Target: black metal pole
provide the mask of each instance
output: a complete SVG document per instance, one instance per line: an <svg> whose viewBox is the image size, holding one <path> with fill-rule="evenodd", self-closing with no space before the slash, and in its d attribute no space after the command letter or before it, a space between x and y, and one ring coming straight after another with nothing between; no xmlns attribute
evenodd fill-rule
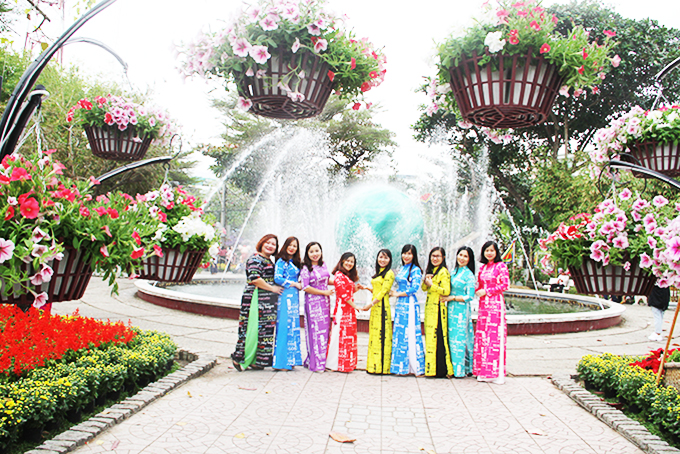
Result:
<svg viewBox="0 0 680 454"><path fill-rule="evenodd" d="M49 47L34 60L25 71L9 99L0 123L0 159L14 151L15 141L13 147L8 138L12 136L19 136L26 124L20 125L17 119L29 92L48 63L58 50L67 42L70 37L90 19L109 6L117 0L103 0L87 12L72 25Z"/></svg>
<svg viewBox="0 0 680 454"><path fill-rule="evenodd" d="M610 166L614 168L625 169L641 173L649 176L664 182L668 184L676 189L680 189L680 182L661 173L642 166L641 166L628 162L611 159L609 163Z"/></svg>

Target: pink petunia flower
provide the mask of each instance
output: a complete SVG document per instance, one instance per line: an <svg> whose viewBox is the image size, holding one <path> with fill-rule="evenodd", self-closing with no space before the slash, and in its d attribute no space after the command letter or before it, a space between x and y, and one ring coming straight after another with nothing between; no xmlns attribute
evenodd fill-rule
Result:
<svg viewBox="0 0 680 454"><path fill-rule="evenodd" d="M640 256L640 267L643 268L647 268L651 266L653 262L649 255L643 252Z"/></svg>
<svg viewBox="0 0 680 454"><path fill-rule="evenodd" d="M250 43L244 38L238 38L232 45L232 49L235 55L241 57L247 57L250 52L252 47Z"/></svg>
<svg viewBox="0 0 680 454"><path fill-rule="evenodd" d="M267 62L271 56L266 46L252 46L249 51L249 55L254 59L257 64L263 64Z"/></svg>
<svg viewBox="0 0 680 454"><path fill-rule="evenodd" d="M38 227L37 227L33 230L31 239L34 243L38 243L39 242L43 239L49 239L49 235Z"/></svg>
<svg viewBox="0 0 680 454"><path fill-rule="evenodd" d="M33 308L40 309L45 306L48 302L48 296L46 292L41 293L37 295L36 296L34 292L34 300L32 304Z"/></svg>
<svg viewBox="0 0 680 454"><path fill-rule="evenodd" d="M630 271L631 265L632 264L628 261L627 261L623 264L623 268L627 271Z"/></svg>
<svg viewBox="0 0 680 454"><path fill-rule="evenodd" d="M300 46L300 42L298 38L296 38L294 43L291 48L292 52L295 53L299 50Z"/></svg>
<svg viewBox="0 0 680 454"><path fill-rule="evenodd" d="M326 39L318 39L314 45L314 50L316 53L327 50L328 44L328 43ZM355 58L351 59L354 60L354 59Z"/></svg>
<svg viewBox="0 0 680 454"><path fill-rule="evenodd" d="M676 261L680 260L680 236L675 236L666 242L666 248L665 252L669 259L673 261Z"/></svg>
<svg viewBox="0 0 680 454"><path fill-rule="evenodd" d="M653 237L649 236L647 240L647 244L653 249L657 247L657 240Z"/></svg>
<svg viewBox="0 0 680 454"><path fill-rule="evenodd" d="M569 87L565 85L560 88L559 93L562 96L569 97Z"/></svg>
<svg viewBox="0 0 680 454"><path fill-rule="evenodd" d="M597 261L602 261L604 257L604 253L603 251L598 249L591 252L590 257L592 260Z"/></svg>
<svg viewBox="0 0 680 454"><path fill-rule="evenodd" d="M7 240L0 237L0 264L12 258L15 247L15 244L11 240Z"/></svg>
<svg viewBox="0 0 680 454"><path fill-rule="evenodd" d="M661 195L657 195L657 196L653 198L653 204L657 207L661 207L666 205L667 203L668 205L668 200L664 197Z"/></svg>
<svg viewBox="0 0 680 454"><path fill-rule="evenodd" d="M616 68L617 67L619 66L622 60L621 59L618 55L618 54L614 56L611 61L612 62L612 66Z"/></svg>
<svg viewBox="0 0 680 454"><path fill-rule="evenodd" d="M253 104L252 100L244 98L240 96L239 97L237 101L237 108L243 111L247 111L251 108Z"/></svg>
<svg viewBox="0 0 680 454"><path fill-rule="evenodd" d="M630 199L631 196L632 198L632 191L631 191L627 188L626 188L619 194L619 198L622 200L626 200Z"/></svg>

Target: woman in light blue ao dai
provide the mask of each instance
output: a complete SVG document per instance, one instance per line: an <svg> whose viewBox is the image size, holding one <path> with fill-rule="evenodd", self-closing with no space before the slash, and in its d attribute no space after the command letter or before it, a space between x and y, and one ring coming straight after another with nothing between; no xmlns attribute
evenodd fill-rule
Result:
<svg viewBox="0 0 680 454"><path fill-rule="evenodd" d="M416 293L419 289L422 282L422 271L418 263L417 249L411 244L402 247L402 266L395 278L398 290L390 292L390 296L397 296L393 326L392 355L390 371L392 374L403 375L413 374L417 376L423 375L425 371L424 350L420 318L420 306L416 298Z"/></svg>
<svg viewBox="0 0 680 454"><path fill-rule="evenodd" d="M463 246L457 251L456 265L451 275L451 292L449 296L440 298L440 300L448 302L448 335L449 349L455 378L462 378L473 372L473 357L474 335L471 317L471 303L474 297L476 280L475 276L474 253L469 247Z"/></svg>
<svg viewBox="0 0 680 454"><path fill-rule="evenodd" d="M276 284L284 288L278 302L275 340L273 361L272 368L290 370L297 365L302 365L301 350L300 325L299 292L303 286L298 282L302 265L299 250L299 240L294 237L287 238L277 256L274 280Z"/></svg>

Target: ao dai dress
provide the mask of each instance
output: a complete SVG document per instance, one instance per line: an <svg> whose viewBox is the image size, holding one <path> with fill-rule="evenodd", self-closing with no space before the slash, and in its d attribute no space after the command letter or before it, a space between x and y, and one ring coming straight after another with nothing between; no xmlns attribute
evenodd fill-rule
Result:
<svg viewBox="0 0 680 454"><path fill-rule="evenodd" d="M292 369L293 366L302 365L300 331L299 290L291 285L298 282L300 271L292 260L286 261L279 258L276 262L274 280L276 284L283 287L283 291L278 300L275 347L272 367L276 369Z"/></svg>
<svg viewBox="0 0 680 454"><path fill-rule="evenodd" d="M423 290L427 292L424 321L425 333L425 376L445 377L454 373L451 363L448 343L446 339L447 335L448 316L446 303L440 303L439 296L448 296L450 292L450 274L446 268L440 267L432 278L432 286L428 287L424 282L422 286Z"/></svg>
<svg viewBox="0 0 680 454"><path fill-rule="evenodd" d="M485 289L486 295L480 298L474 345L474 374L483 379L495 379L504 377L506 373L506 352L507 330L505 304L502 293L509 288L509 273L504 262L484 264L479 271L477 289Z"/></svg>
<svg viewBox="0 0 680 454"><path fill-rule="evenodd" d="M465 301L448 301L448 341L454 377L464 377L473 372L473 355L474 335L472 323L470 306L475 294L475 276L467 266L456 268L455 273L451 275L451 296L463 297Z"/></svg>
<svg viewBox="0 0 680 454"><path fill-rule="evenodd" d="M247 283L242 298L239 316L238 339L232 359L246 368L252 364L259 368L272 365L272 358L276 317L276 310L278 294L260 289L253 285L254 280L261 278L270 285L274 285L274 265L271 260L257 253L250 257L246 263L246 277Z"/></svg>
<svg viewBox="0 0 680 454"><path fill-rule="evenodd" d="M326 368L337 371L344 372L351 372L356 368L357 362L357 323L355 309L347 302L353 299L355 284L350 278L340 271L337 271L334 276L334 282L336 293L336 302L334 310L328 353L326 364Z"/></svg>
<svg viewBox="0 0 680 454"><path fill-rule="evenodd" d="M392 345L392 325L391 310L389 298L389 292L395 280L394 271L390 270L383 276L377 276L371 280L372 290L372 300L379 300L376 304L371 307L369 323L369 340L366 372L376 374L389 374L390 372Z"/></svg>
<svg viewBox="0 0 680 454"><path fill-rule="evenodd" d="M393 374L404 375L411 373L417 375L423 375L425 370L424 361L424 352L420 318L420 306L416 298L416 294L422 282L422 269L410 264L401 268L395 278L398 292L406 292L407 296L398 297L395 306L395 313L393 327L392 356L390 372Z"/></svg>
<svg viewBox="0 0 680 454"><path fill-rule="evenodd" d="M304 306L306 338L307 342L307 357L304 364L311 371L325 371L330 325L330 297L323 295L316 295L305 292L305 302ZM325 264L318 266L313 266L311 272L307 267L303 266L300 277L303 289L310 287L319 290L326 291L330 274Z"/></svg>

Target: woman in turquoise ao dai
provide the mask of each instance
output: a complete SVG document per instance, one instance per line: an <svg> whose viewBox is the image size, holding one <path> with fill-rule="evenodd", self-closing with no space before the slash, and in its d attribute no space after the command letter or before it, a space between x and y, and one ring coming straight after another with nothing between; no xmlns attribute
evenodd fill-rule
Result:
<svg viewBox="0 0 680 454"><path fill-rule="evenodd" d="M390 373L400 375L413 374L417 376L423 375L425 371L423 342L420 319L420 306L416 298L416 293L419 289L422 282L422 271L418 263L417 249L411 244L402 247L402 266L395 278L398 287L396 291L390 292L390 296L397 296L393 326L392 355Z"/></svg>
<svg viewBox="0 0 680 454"><path fill-rule="evenodd" d="M451 361L453 368L453 375L457 378L462 378L473 373L473 358L474 334L471 317L471 303L474 297L476 281L475 276L474 253L469 247L463 246L457 251L456 265L451 275L451 291L450 296L440 298L440 300L448 302L448 339Z"/></svg>
<svg viewBox="0 0 680 454"><path fill-rule="evenodd" d="M299 250L299 240L294 237L289 237L285 241L280 251L277 255L274 280L276 284L284 288L278 302L275 344L272 368L290 370L297 365L302 365L300 330L299 292L303 286L298 282L302 265Z"/></svg>

